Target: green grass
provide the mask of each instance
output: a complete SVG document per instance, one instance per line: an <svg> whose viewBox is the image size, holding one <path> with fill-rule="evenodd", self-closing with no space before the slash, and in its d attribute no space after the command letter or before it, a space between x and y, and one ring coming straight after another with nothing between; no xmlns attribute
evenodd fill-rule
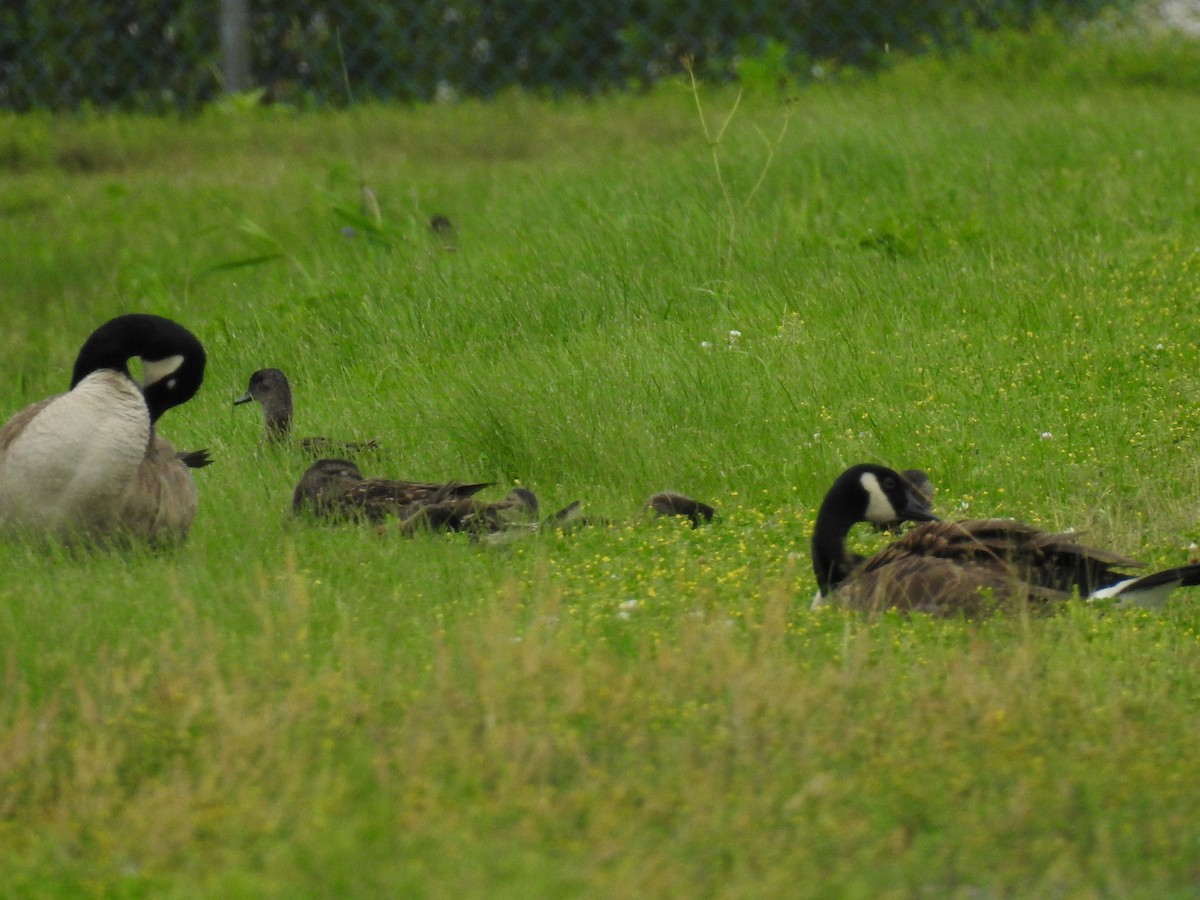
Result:
<svg viewBox="0 0 1200 900"><path fill-rule="evenodd" d="M1009 515L1088 530L1094 540L1165 565L1183 561L1197 524L1200 216L1195 48L997 38L964 58L902 61L875 80L849 77L779 95L748 91L715 146L708 143L688 87L552 105L510 95L488 104L320 113L214 110L196 120L12 117L0 121L0 370L5 414L66 386L78 344L104 318L139 309L174 316L202 337L211 358L204 390L160 423L178 447L211 449L218 463L197 473L202 509L187 544L170 554L82 554L0 544L0 894L15 896L1193 896L1200 887L1200 597L1180 596L1161 616L1069 606L1057 617L965 623L813 612L808 542L817 503L841 467L867 459L931 472L941 514ZM295 451L260 446L256 411L230 404L263 365L292 374L300 433L380 439L364 470L399 477L520 480L552 508L577 498L615 525L497 547L292 521L289 492L307 462ZM716 503L723 520L704 530L644 518L641 501L668 486ZM702 87L700 101L714 137L737 97ZM446 252L424 225L433 212L455 221L456 250ZM360 181L377 192L381 219L361 216Z"/></svg>

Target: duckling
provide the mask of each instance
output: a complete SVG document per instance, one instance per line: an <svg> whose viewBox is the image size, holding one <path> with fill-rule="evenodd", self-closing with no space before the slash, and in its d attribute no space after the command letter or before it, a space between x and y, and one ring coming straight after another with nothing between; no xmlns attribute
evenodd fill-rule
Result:
<svg viewBox="0 0 1200 900"><path fill-rule="evenodd" d="M207 355L198 339L182 325L154 314L128 314L111 319L94 331L84 343L74 365L70 390L21 409L0 430L0 529L101 542L121 534L155 543L185 537L197 511L197 497L187 459L181 459L169 442L157 434L156 425L164 411L192 399L202 384ZM130 373L129 360L136 356L143 361L143 382L139 385ZM194 463L208 456L205 450L188 454Z"/></svg>
<svg viewBox="0 0 1200 900"><path fill-rule="evenodd" d="M295 512L309 511L320 517L332 519L362 519L379 522L390 516L409 517L421 506L468 498L493 483L466 483L460 482L430 483L380 479L365 479L357 465L347 459L325 458L316 461L305 472L293 492L293 508Z"/></svg>
<svg viewBox="0 0 1200 900"><path fill-rule="evenodd" d="M530 526L530 519L536 519L539 504L535 494L526 488L520 487L513 489L502 501L488 503L468 497L457 497L432 503L414 504L399 524L401 533L410 536L420 531L445 531L468 532L475 536L491 534L515 527Z"/></svg>
<svg viewBox="0 0 1200 900"><path fill-rule="evenodd" d="M456 235L454 225L448 217L442 214L434 214L429 221L429 229L441 240L441 247L444 251L451 252L456 251Z"/></svg>
<svg viewBox="0 0 1200 900"><path fill-rule="evenodd" d="M1006 604L1028 602L1044 606L1078 595L1088 600L1106 599L1158 609L1176 587L1200 585L1200 563L1136 577L1120 570L1144 565L1133 559L1080 544L1074 533L1053 534L1015 520L989 519L943 522L936 519L906 479L887 467L864 464L846 469L833 484L820 507L813 537L813 565L822 596L815 605L831 602L864 612L892 608L944 616L984 614ZM895 520L922 522L870 559L856 558L846 552L845 538L855 522L886 522Z"/></svg>
<svg viewBox="0 0 1200 900"><path fill-rule="evenodd" d="M496 546L510 543L547 530L565 531L587 526L605 523L582 516L582 501L576 499L541 521L536 520L537 506L533 506L531 517L534 521L523 521L501 520L499 528L483 533L472 533L472 539L484 543ZM518 488L513 493L522 490Z"/></svg>
<svg viewBox="0 0 1200 900"><path fill-rule="evenodd" d="M711 522L715 514L714 507L682 494L672 491L662 491L651 496L643 506L651 510L658 516L681 516L690 520L693 528L698 528L701 524Z"/></svg>
<svg viewBox="0 0 1200 900"><path fill-rule="evenodd" d="M518 523L504 522L497 531L481 539L494 545L508 543L521 537L547 530L572 531L585 527L609 527L614 524L610 519L585 516L582 512L582 501L575 500L542 521ZM651 496L643 505L643 509L652 511L656 516L678 516L689 519L693 528L712 521L716 515L715 509L709 505L674 491L662 491Z"/></svg>
<svg viewBox="0 0 1200 900"><path fill-rule="evenodd" d="M284 442L290 439L293 413L293 404L290 384L285 374L277 368L268 368L255 371L250 378L247 391L233 401L234 406L241 405L256 400L261 404L264 418L264 439L269 442ZM334 440L324 437L306 437L296 441L304 450L315 455L323 455L332 452L351 452L378 449L378 441L372 440L359 442Z"/></svg>

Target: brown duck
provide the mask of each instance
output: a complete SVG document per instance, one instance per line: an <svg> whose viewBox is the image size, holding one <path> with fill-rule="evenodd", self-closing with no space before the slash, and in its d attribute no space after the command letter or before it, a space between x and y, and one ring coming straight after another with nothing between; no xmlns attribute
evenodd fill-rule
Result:
<svg viewBox="0 0 1200 900"><path fill-rule="evenodd" d="M467 499L491 483L471 483L457 482L431 483L384 479L365 479L356 464L345 459L326 458L315 461L305 472L293 492L293 509L297 512L311 512L320 517L332 519L363 519L379 523L391 515L406 519L423 506Z"/></svg>
<svg viewBox="0 0 1200 900"><path fill-rule="evenodd" d="M294 408L290 384L284 372L275 368L264 368L251 374L247 391L233 401L235 406L257 401L262 407L264 423L264 439L269 442L285 442L291 439L292 423ZM362 441L339 441L324 437L304 437L295 442L306 451L315 455L322 455L334 452L351 452L378 449L378 442L374 440Z"/></svg>

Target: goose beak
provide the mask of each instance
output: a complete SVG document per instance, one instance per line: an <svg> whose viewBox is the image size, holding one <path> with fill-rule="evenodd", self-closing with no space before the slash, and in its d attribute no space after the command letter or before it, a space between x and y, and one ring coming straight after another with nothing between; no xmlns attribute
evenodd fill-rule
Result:
<svg viewBox="0 0 1200 900"><path fill-rule="evenodd" d="M927 503L921 498L910 496L905 509L900 513L900 518L907 521L928 522L933 522L940 521L940 518L933 513Z"/></svg>
<svg viewBox="0 0 1200 900"><path fill-rule="evenodd" d="M239 405L247 403L252 401L252 397L249 390L239 397L233 400L233 405Z"/></svg>
<svg viewBox="0 0 1200 900"><path fill-rule="evenodd" d="M905 506L899 516L902 520L922 522L940 521L939 517L934 514L928 499L914 490L906 491Z"/></svg>

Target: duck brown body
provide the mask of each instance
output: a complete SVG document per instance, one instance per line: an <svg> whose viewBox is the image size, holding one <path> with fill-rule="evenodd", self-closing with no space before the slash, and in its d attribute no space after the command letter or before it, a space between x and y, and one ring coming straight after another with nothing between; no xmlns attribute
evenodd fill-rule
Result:
<svg viewBox="0 0 1200 900"><path fill-rule="evenodd" d="M293 509L298 512L309 511L321 517L333 519L363 519L377 523L391 516L406 518L419 507L466 499L491 484L453 481L437 483L384 479L365 479L355 463L343 459L327 458L316 461L308 468L293 491Z"/></svg>

